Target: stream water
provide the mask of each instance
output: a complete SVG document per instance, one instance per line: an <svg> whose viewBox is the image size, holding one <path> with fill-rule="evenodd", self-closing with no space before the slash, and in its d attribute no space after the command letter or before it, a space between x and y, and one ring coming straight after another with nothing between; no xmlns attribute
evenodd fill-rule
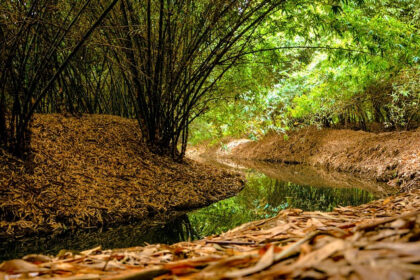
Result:
<svg viewBox="0 0 420 280"><path fill-rule="evenodd" d="M247 180L246 186L239 194L234 197L217 202L207 207L186 213L177 213L169 220L154 220L135 225L126 225L113 228L66 233L54 236L47 236L35 237L14 241L4 241L0 243L0 260L16 258L32 253L56 254L63 248L77 251L92 248L100 245L104 248L118 248L138 246L155 243L164 243L169 244L185 240L191 240L226 231L246 222L275 216L279 211L290 207L314 211L329 211L338 206L359 205L389 194L392 190L388 189L386 185L364 180L351 176L303 166L295 165L291 166L257 162L250 162L239 165L229 163L230 167L241 171L245 173Z"/></svg>

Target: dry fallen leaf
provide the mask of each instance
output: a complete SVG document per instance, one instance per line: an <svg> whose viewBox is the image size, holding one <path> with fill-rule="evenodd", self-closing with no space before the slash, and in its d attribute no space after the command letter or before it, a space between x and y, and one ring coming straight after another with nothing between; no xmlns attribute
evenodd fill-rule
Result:
<svg viewBox="0 0 420 280"><path fill-rule="evenodd" d="M18 259L14 259L16 260L11 260L3 262L0 266L0 271L9 273L10 274L23 273L36 272L40 272L42 269L36 265L26 261Z"/></svg>

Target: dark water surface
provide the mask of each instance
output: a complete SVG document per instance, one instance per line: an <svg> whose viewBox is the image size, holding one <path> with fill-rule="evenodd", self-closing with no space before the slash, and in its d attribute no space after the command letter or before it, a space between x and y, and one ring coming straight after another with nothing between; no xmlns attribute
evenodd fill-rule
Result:
<svg viewBox="0 0 420 280"><path fill-rule="evenodd" d="M246 186L237 196L217 202L207 207L187 213L177 213L168 221L161 220L147 221L138 225L125 225L107 229L74 232L53 236L34 237L16 241L1 241L0 246L0 260L16 258L32 253L51 254L56 254L63 248L78 251L92 248L100 245L104 248L118 248L138 246L155 243L164 243L169 244L181 241L201 238L208 235L221 233L246 222L275 216L280 210L292 207L313 211L329 211L338 206L359 205L384 196L391 192L386 186L339 173L334 173L302 166L289 166L274 164L250 162L234 166L246 174L247 180Z"/></svg>

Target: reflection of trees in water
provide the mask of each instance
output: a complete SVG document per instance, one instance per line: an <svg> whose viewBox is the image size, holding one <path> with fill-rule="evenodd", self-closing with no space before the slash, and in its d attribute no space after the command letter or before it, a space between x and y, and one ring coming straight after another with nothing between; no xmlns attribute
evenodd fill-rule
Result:
<svg viewBox="0 0 420 280"><path fill-rule="evenodd" d="M73 250L84 250L100 245L104 248L119 248L139 246L149 243L164 243L169 244L187 240L191 240L225 231L247 222L258 219L266 218L276 215L278 211L288 207L299 208L306 210L330 210L339 205L358 205L371 201L375 196L364 190L349 188L323 188L297 185L292 183L279 181L262 175L255 174L248 178L247 186L238 196L219 202L193 213L180 215L165 223L161 220L157 221L146 221L140 225L127 225L103 230L79 231L67 233L54 237L47 236L28 239L16 242L8 242L0 243L0 259L10 259L32 253L40 253L57 254L60 249L65 248Z"/></svg>
<svg viewBox="0 0 420 280"><path fill-rule="evenodd" d="M181 241L189 240L193 240L199 238L199 236L195 229L192 225L187 214L178 217L164 226L163 231L165 236L171 239L171 241L165 243L175 243Z"/></svg>
<svg viewBox="0 0 420 280"><path fill-rule="evenodd" d="M248 180L245 189L237 196L214 204L202 209L189 214L191 223L199 235L204 236L221 233L244 223L254 220L272 217L276 215L280 210L291 207L311 211L319 210L324 211L329 211L338 206L357 205L369 202L374 199L374 195L362 189L350 188L335 188L321 187L301 186L293 183L276 180L260 174L253 174L247 178Z"/></svg>
<svg viewBox="0 0 420 280"><path fill-rule="evenodd" d="M144 223L135 225L125 225L107 229L83 230L68 232L54 236L42 236L13 241L6 240L0 243L0 260L17 258L31 253L56 254L63 248L71 250L80 251L101 245L103 249L110 248L124 248L156 243L163 243L170 244L186 240L198 238L198 235L192 226L187 215L184 214L173 219L169 222L165 224L161 221L145 221Z"/></svg>
<svg viewBox="0 0 420 280"><path fill-rule="evenodd" d="M289 182L284 182L268 178L262 182L267 190L266 202L271 206L275 207L282 205L287 207L298 208L309 211L313 211L317 210L324 211L331 211L335 207L342 205L358 205L369 202L374 198L373 194L361 189L353 188L338 188L320 187L302 186Z"/></svg>

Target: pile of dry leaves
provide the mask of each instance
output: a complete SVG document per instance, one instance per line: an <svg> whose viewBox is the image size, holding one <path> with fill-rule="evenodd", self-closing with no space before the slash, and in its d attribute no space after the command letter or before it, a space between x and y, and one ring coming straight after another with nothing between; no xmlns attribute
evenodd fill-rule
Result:
<svg viewBox="0 0 420 280"><path fill-rule="evenodd" d="M125 223L174 210L183 210L205 206L213 202L236 194L243 186L243 180L235 174L191 162L175 163L171 159L150 154L142 143L136 121L113 116L99 115L86 115L80 118L70 117L56 114L36 115L32 128L32 159L27 162L20 161L0 149L0 237L15 237L43 232L59 231L70 228L87 228L106 224Z"/></svg>
<svg viewBox="0 0 420 280"><path fill-rule="evenodd" d="M420 190L409 192L356 207L342 207L328 213L316 212L305 212L295 209L291 209L280 212L278 216L266 220L251 222L218 236L213 236L196 242L183 242L172 245L152 245L125 249L103 250L98 248L78 253L62 251L57 257L30 255L20 260L7 261L0 265L0 276L18 278L43 279L47 278L64 279L227 279L235 278L248 279L288 279L292 278L321 279L420 279Z"/></svg>

